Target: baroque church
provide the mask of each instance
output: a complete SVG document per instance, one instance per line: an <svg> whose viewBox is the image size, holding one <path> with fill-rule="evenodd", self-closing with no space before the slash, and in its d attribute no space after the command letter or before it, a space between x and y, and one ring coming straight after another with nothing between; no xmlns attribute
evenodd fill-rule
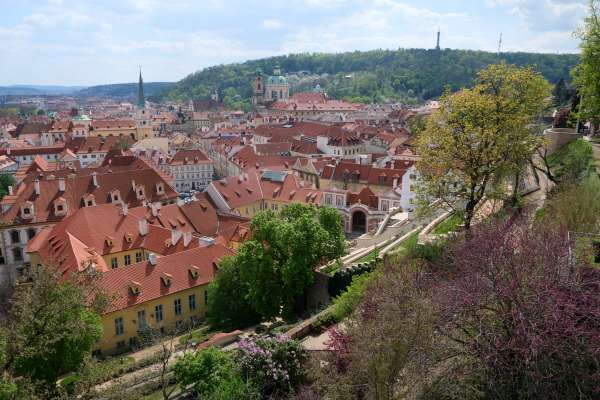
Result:
<svg viewBox="0 0 600 400"><path fill-rule="evenodd" d="M273 75L269 76L264 76L261 69L257 69L252 83L253 89L252 102L253 106L265 105L271 103L281 100L285 101L289 99L289 84L287 78L281 74L281 69L277 64L273 71Z"/></svg>

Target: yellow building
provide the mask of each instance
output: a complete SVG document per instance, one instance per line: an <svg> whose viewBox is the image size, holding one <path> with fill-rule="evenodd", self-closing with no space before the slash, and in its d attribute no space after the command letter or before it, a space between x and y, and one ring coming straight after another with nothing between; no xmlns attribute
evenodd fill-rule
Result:
<svg viewBox="0 0 600 400"><path fill-rule="evenodd" d="M219 259L226 255L232 255L232 251L220 244L212 244L163 257L151 256L149 260L126 267L121 267L108 271L102 275L101 286L106 292L114 295L110 306L102 316L103 335L95 349L96 353L107 354L118 352L138 343L140 334L150 329L167 331L205 316L208 302L208 284L214 279Z"/></svg>

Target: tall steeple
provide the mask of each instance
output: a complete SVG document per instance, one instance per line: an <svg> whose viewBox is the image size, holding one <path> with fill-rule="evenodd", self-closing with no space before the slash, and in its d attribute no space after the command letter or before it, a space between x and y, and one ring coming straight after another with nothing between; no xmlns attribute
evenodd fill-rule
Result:
<svg viewBox="0 0 600 400"><path fill-rule="evenodd" d="M436 50L440 50L440 28L438 28L437 35Z"/></svg>
<svg viewBox="0 0 600 400"><path fill-rule="evenodd" d="M145 107L145 101L143 89L143 81L141 71L141 66L140 69L139 73L138 92L138 107L143 108Z"/></svg>

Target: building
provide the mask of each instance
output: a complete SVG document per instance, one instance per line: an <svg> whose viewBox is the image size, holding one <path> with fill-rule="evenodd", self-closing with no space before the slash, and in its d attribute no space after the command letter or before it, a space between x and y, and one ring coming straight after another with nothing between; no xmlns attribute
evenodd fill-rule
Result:
<svg viewBox="0 0 600 400"><path fill-rule="evenodd" d="M219 258L233 253L222 242L216 243L215 239L198 235L193 225L179 206L175 205L128 208L123 204L105 204L79 210L55 226L43 229L29 244L27 249L32 263L56 268L62 277L91 271L102 274L98 286L111 296L111 303L102 315L103 335L96 348L96 353L110 354L136 344L139 334L150 328L160 330L173 328L181 324L204 316L208 299L206 290L215 275ZM201 213L202 204L198 204L198 210L186 210Z"/></svg>
<svg viewBox="0 0 600 400"><path fill-rule="evenodd" d="M298 202L307 204L318 205L321 199L321 192L311 187L303 187L299 178L295 175L277 171L266 171L260 174L255 169L236 177L231 177L212 182L205 191L219 210L245 217L250 218L260 211L269 209L277 212L287 204Z"/></svg>
<svg viewBox="0 0 600 400"><path fill-rule="evenodd" d="M95 354L109 354L123 351L139 342L139 334L151 329L162 331L171 329L204 317L206 313L208 301L208 285L216 275L218 262L224 255L231 255L232 251L220 244L214 244L209 246L192 249L168 256L151 258L127 267L114 269L103 274L100 285L115 296L109 308L102 316L103 334L95 349Z"/></svg>
<svg viewBox="0 0 600 400"><path fill-rule="evenodd" d="M262 71L258 69L253 80L252 87L253 92L252 103L255 106L276 102L279 100L287 100L289 97L289 84L286 77L281 74L281 70L279 66L274 66L273 75L266 77L263 76Z"/></svg>
<svg viewBox="0 0 600 400"><path fill-rule="evenodd" d="M173 176L175 188L179 191L202 190L208 186L212 180L214 172L213 163L202 150L196 149L190 150L180 150L169 160L168 165L170 170L170 174Z"/></svg>
<svg viewBox="0 0 600 400"><path fill-rule="evenodd" d="M107 160L106 165L95 169L84 168L79 170L70 168L66 169L32 173L26 177L2 199L0 220L2 224L0 228L0 237L2 252L0 268L0 280L7 279L11 280L17 277L23 267L30 262L29 255L25 251L26 245L42 228L55 225L67 218L79 209L104 204L124 204L129 207L158 203L163 205L174 203L179 196L160 174L141 160L130 156L115 156Z"/></svg>

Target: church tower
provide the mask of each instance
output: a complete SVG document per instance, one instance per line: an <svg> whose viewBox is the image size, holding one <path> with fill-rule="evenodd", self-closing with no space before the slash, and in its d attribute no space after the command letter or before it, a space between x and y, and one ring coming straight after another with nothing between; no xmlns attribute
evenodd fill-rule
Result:
<svg viewBox="0 0 600 400"><path fill-rule="evenodd" d="M264 95L265 91L263 75L261 69L257 69L252 83L253 94L252 97L252 102L253 106L261 105L264 101Z"/></svg>
<svg viewBox="0 0 600 400"><path fill-rule="evenodd" d="M137 140L149 137L153 137L153 129L151 125L150 116L149 112L145 106L145 100L143 88L143 80L141 71L140 67L138 86L138 99L136 109Z"/></svg>
<svg viewBox="0 0 600 400"><path fill-rule="evenodd" d="M138 92L138 108L145 108L145 101L143 89L143 80L141 71L141 67L139 73Z"/></svg>

